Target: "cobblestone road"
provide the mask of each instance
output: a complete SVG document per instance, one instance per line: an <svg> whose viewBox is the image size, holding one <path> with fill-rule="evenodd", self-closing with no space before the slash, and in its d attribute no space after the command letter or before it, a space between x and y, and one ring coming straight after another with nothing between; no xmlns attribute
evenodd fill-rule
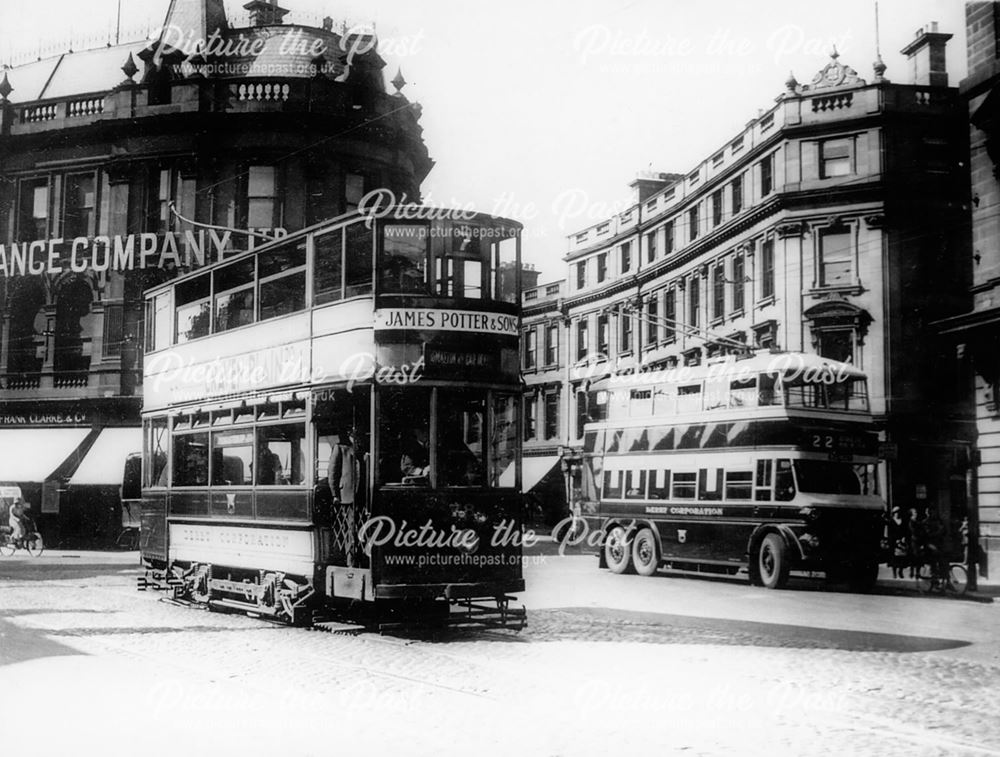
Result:
<svg viewBox="0 0 1000 757"><path fill-rule="evenodd" d="M519 635L479 634L436 643L370 635L340 636L280 627L246 617L183 609L132 589L135 573L128 565L89 563L29 573L0 564L0 713L22 712L31 727L4 738L8 752L28 755L67 754L100 744L102 754L208 754L224 750L246 754L330 755L357 748L369 754L458 754L601 755L611 753L774 755L874 754L881 755L1000 754L1000 668L987 651L963 658L962 649L983 647L1000 622L1000 605L962 605L962 626L945 635L864 630L845 610L843 628L693 614L675 614L593 606L555 606L545 591L566 580L564 596L575 599L579 581L576 562L539 565L539 595L526 594L531 626ZM648 582L603 574L595 580L599 599L604 582L620 597L639 590L657 598L695 591L706 597L747 596L748 587L709 583ZM788 598L772 592L762 600L760 616L777 615ZM849 594L813 600L850 606ZM894 597L883 601L887 613L901 612Z"/></svg>

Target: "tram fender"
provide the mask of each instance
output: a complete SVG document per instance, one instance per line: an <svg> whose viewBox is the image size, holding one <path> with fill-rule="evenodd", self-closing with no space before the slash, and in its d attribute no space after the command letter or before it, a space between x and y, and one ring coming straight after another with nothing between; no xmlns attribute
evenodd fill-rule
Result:
<svg viewBox="0 0 1000 757"><path fill-rule="evenodd" d="M767 534L772 533L777 533L781 536L790 555L794 561L804 562L806 558L803 549L791 527L785 524L764 524L757 527L749 539L747 549L748 560L752 563L756 549Z"/></svg>

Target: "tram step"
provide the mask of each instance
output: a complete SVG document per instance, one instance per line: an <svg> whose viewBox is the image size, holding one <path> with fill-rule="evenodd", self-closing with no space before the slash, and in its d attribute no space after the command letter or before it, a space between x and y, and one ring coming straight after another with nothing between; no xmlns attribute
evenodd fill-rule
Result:
<svg viewBox="0 0 1000 757"><path fill-rule="evenodd" d="M361 625L331 621L312 622L312 628L321 631L338 635L343 635L356 636L367 631L366 627Z"/></svg>

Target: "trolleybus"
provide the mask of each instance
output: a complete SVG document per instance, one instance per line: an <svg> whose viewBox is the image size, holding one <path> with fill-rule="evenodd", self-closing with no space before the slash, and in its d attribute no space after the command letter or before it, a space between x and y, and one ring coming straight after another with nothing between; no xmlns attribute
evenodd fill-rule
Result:
<svg viewBox="0 0 1000 757"><path fill-rule="evenodd" d="M885 505L877 493L877 439L869 409L866 379L855 367L809 354L759 354L740 360L732 358L711 365L608 377L590 387L588 394L590 421L584 428L585 509L591 527L600 528L600 565L614 571L653 575L662 565L677 569L732 573L747 569L751 583L781 589L792 571L823 572L862 591L872 586L877 577Z"/></svg>
<svg viewBox="0 0 1000 757"><path fill-rule="evenodd" d="M523 590L521 547L519 356L520 224L491 216L398 206L375 217L351 214L202 267L147 292L144 376L141 557L148 570L142 585L172 589L178 599L299 622L344 606L374 608L382 620L462 605L461 619L523 624L523 611L510 607L511 594Z"/></svg>

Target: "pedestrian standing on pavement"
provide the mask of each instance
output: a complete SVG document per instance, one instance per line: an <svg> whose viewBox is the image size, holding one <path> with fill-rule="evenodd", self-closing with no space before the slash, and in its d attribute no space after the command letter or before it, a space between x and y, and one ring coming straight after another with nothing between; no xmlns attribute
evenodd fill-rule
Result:
<svg viewBox="0 0 1000 757"><path fill-rule="evenodd" d="M355 505L361 474L355 443L356 437L354 430L341 428L337 435L338 440L333 446L328 466L328 480L333 499L334 516L344 525L344 548L347 567L355 567L355 547L357 527L356 520Z"/></svg>
<svg viewBox="0 0 1000 757"><path fill-rule="evenodd" d="M888 527L888 535L892 554L891 561L892 572L894 578L903 578L905 568L909 561L909 541L907 527L902 518L902 513L900 507L894 507Z"/></svg>

